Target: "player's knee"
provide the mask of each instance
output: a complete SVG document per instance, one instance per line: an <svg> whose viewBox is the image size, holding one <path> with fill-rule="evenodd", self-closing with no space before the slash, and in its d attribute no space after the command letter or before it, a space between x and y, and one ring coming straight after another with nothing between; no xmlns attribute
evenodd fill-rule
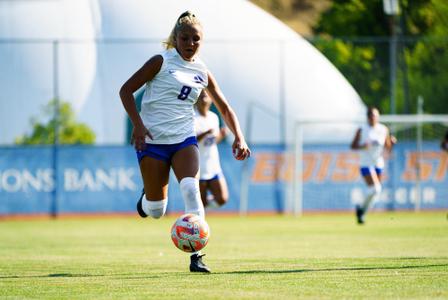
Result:
<svg viewBox="0 0 448 300"><path fill-rule="evenodd" d="M382 190L382 185L380 184L376 184L374 185L376 194L380 194Z"/></svg>
<svg viewBox="0 0 448 300"><path fill-rule="evenodd" d="M381 194L382 188L381 184L375 184L368 187L368 194L377 195Z"/></svg>
<svg viewBox="0 0 448 300"><path fill-rule="evenodd" d="M229 196L225 195L220 194L222 195L217 195L215 198L216 203L220 206L222 206L227 203L228 199L228 197Z"/></svg>

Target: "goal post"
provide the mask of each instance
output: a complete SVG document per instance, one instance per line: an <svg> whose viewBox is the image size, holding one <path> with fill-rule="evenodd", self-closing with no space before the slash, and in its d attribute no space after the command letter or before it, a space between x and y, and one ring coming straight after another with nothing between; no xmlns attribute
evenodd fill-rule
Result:
<svg viewBox="0 0 448 300"><path fill-rule="evenodd" d="M350 144L358 127L366 122L366 118L351 120L323 120L313 119L296 121L293 127L293 141L289 150L293 157L293 178L288 187L289 191L285 200L286 211L298 216L302 214L304 210L328 210L335 209L346 210L355 202L361 199L364 186L360 178L356 152L350 149ZM385 190L382 195L381 205L385 209L413 209L417 212L421 209L443 208L448 207L448 178L447 174L448 154L440 150L440 143L448 129L448 115L415 114L417 115L380 115L380 122L388 126L392 134L399 140L390 157L386 157L386 163L384 184Z"/></svg>

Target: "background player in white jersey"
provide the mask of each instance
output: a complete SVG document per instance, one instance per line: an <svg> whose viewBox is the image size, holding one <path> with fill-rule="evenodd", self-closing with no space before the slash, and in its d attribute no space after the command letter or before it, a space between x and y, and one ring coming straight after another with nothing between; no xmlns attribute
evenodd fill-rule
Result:
<svg viewBox="0 0 448 300"><path fill-rule="evenodd" d="M195 119L196 133L199 147L200 159L200 189L202 201L205 207L217 208L225 204L228 199L228 187L220 165L220 159L217 144L224 139L227 133L225 127L220 128L218 115L210 110L212 100L204 89L200 95L196 104L196 115Z"/></svg>
<svg viewBox="0 0 448 300"><path fill-rule="evenodd" d="M197 55L202 42L203 33L201 24L195 15L188 11L178 18L168 39L165 43L166 50L151 58L124 83L120 90L120 95L123 105L133 124L132 141L136 150L144 186L144 190L137 204L137 211L141 217L150 216L157 219L164 215L167 205L169 175L171 167L179 183L185 206L185 212L204 216L204 208L200 197L198 176L199 170L199 156L194 124L194 105L201 91L206 89L234 135L232 150L237 160L243 160L250 156L250 151L246 143L236 116L223 94L214 77ZM203 262L201 253L194 253L190 259L190 272L211 272ZM146 84L140 115L137 110L133 93Z"/></svg>
<svg viewBox="0 0 448 300"><path fill-rule="evenodd" d="M355 150L360 150L360 170L365 182L367 185L367 193L363 204L356 206L356 212L357 222L362 225L365 221L364 217L370 205L380 195L382 188L381 182L384 165L384 150L391 151L392 147L396 142L395 137L391 136L388 129L385 125L378 122L379 118L379 110L374 107L369 107L367 111L367 123L357 130L350 147Z"/></svg>

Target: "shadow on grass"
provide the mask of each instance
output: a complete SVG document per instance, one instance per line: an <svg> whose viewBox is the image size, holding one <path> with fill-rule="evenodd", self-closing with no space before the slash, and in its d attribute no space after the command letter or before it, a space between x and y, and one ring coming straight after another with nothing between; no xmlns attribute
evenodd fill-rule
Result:
<svg viewBox="0 0 448 300"><path fill-rule="evenodd" d="M17 275L1 276L0 274L0 279L11 279L34 278L76 278L99 277L117 277L122 279L126 279L155 278L165 277L164 276L163 274L151 275L137 277L132 274L92 274L60 273L53 273L55 274L35 275ZM166 273L165 276L169 275L174 273ZM143 274L138 274L141 275Z"/></svg>
<svg viewBox="0 0 448 300"><path fill-rule="evenodd" d="M12 278L10 279L17 278L43 278L62 277L99 277L104 276L106 275L98 274L80 274L62 273L54 273L56 274L38 275L20 275L22 276L16 275L4 276L0 276L0 279L5 279Z"/></svg>
<svg viewBox="0 0 448 300"><path fill-rule="evenodd" d="M295 273L318 272L348 271L358 271L381 270L390 270L413 269L422 268L443 267L447 267L448 264L431 264L429 265L424 265L402 266L390 266L368 267L361 267L333 268L311 269L307 269L285 270L254 270L236 271L217 273L213 274L272 274Z"/></svg>
<svg viewBox="0 0 448 300"><path fill-rule="evenodd" d="M224 272L213 272L212 275L246 274L278 274L297 273L320 272L356 271L385 270L392 270L415 269L423 268L444 267L448 267L448 263L443 264L408 265L398 266L382 266L360 267L338 267L332 268L310 269L268 270L247 270ZM56 273L41 275L12 275L0 276L0 279L10 279L33 278L76 278L99 277L117 277L123 279L137 279L160 278L180 274L177 272L162 272L162 273L143 275L145 274L88 274L66 273ZM205 275L202 273L196 273L193 275ZM409 259L419 259L417 258L406 258Z"/></svg>

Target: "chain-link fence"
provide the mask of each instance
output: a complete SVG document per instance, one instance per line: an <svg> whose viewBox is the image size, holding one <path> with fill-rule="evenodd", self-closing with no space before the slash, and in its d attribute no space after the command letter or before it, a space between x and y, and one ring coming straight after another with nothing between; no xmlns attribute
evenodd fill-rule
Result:
<svg viewBox="0 0 448 300"><path fill-rule="evenodd" d="M124 144L127 139L129 123L125 119L118 95L118 89L125 80L152 55L161 51L160 41L152 40L0 40L1 91L0 97L1 115L0 122L1 134L0 145L11 145L24 140L19 138L36 132L37 124L49 124L49 120L68 116L59 116L49 102L57 100L56 104L69 103L77 121L88 125L96 135L95 144ZM335 38L331 39L315 38L307 39L326 56L347 79L366 104L378 106L382 113L416 113L418 95L424 99L423 110L428 113L448 113L447 71L448 67L447 38L409 38L372 37L368 38ZM251 93L244 94L246 104L262 97L267 107L275 107L271 116L262 122L272 123L274 129L270 132L263 132L263 135L282 136L284 113L290 111L294 102L300 102L306 99L292 99L293 90L305 89L300 78L289 78L289 69L302 67L291 63L292 59L300 60L301 52L291 52L289 41L272 40L230 41L209 40L204 49L205 59L221 80L222 89L229 94L230 99L241 97L237 92L255 86ZM246 109L239 109L238 103L234 103L245 125L246 121ZM238 70L226 68L237 58L240 66ZM216 48L229 54L220 58L213 54ZM261 60L252 54L261 52L265 58ZM316 73L321 70L316 66ZM296 118L309 117L303 115Z"/></svg>
<svg viewBox="0 0 448 300"><path fill-rule="evenodd" d="M448 37L424 37L418 38L402 36L398 37L376 37L334 38L330 39L320 38L311 38L310 41L324 53L349 81L367 105L377 106L383 113L392 114L410 114L417 113L417 99L420 95L425 99L424 108L425 112L435 114L448 113L447 86L442 83L448 79L447 67L448 63Z"/></svg>
<svg viewBox="0 0 448 300"><path fill-rule="evenodd" d="M128 145L130 124L118 96L118 91L123 82L150 57L162 49L159 40L121 40L0 40L0 86L0 143L3 153L0 157L0 213L24 212L23 208L28 207L30 212L37 212L57 214L62 212L121 211L133 210L134 198L138 196L141 184L132 148ZM244 210L287 210L285 182L294 174L288 161L287 132L299 120L316 118L305 109L301 115L292 114L298 103L305 102L304 106L316 105L318 111L332 115L336 119L344 109L340 95L327 100L335 106L316 104L312 95L307 99L295 96L295 92L308 89L319 95L319 84L324 85L325 78L319 65L306 65L300 48L290 46L295 42L282 40L208 40L203 50L203 58L218 79L224 92L235 109L253 149L253 159L243 166L233 162L228 145L222 145L224 170L229 182L231 199L225 209L239 210L241 197L244 201ZM373 38L309 39L334 65L344 75L366 104L378 106L383 114L417 112L417 97L423 99L423 113L448 113L447 84L448 56L445 38ZM443 132L424 128L422 134L434 143L442 138ZM332 206L318 197L319 209L349 209L347 205ZM303 83L310 78L316 78L318 88ZM313 132L314 138L326 142L329 137ZM177 190L169 192L171 198L181 197ZM180 201L176 201L169 209L178 210ZM83 143L95 145L86 147L71 145ZM399 140L407 137L400 131ZM142 93L137 93L135 98L140 99ZM217 55L215 49L226 55Z"/></svg>

